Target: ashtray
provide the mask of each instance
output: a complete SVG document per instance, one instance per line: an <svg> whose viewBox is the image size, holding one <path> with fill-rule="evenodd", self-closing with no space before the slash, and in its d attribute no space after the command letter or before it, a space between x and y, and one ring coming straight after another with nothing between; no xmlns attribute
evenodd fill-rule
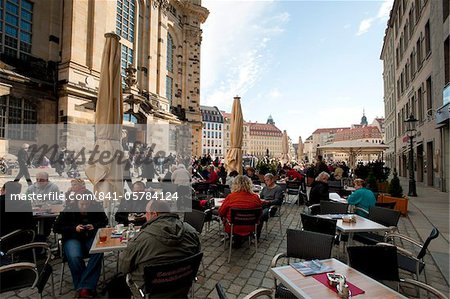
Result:
<svg viewBox="0 0 450 299"><path fill-rule="evenodd" d="M325 274L327 275L328 282L330 286L335 287L339 284L339 280L344 276L341 274L329 273Z"/></svg>
<svg viewBox="0 0 450 299"><path fill-rule="evenodd" d="M342 221L345 222L349 223L356 222L356 218L355 215L345 215L342 217Z"/></svg>

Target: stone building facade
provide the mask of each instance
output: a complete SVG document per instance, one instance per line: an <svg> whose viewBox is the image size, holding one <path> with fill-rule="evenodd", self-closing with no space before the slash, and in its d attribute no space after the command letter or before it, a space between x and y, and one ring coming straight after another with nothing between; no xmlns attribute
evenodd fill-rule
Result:
<svg viewBox="0 0 450 299"><path fill-rule="evenodd" d="M202 119L203 123L202 136L202 154L205 155L209 154L215 157L223 157L224 155L223 139L224 129L224 119L221 113L217 107L213 106L201 106Z"/></svg>
<svg viewBox="0 0 450 299"><path fill-rule="evenodd" d="M386 143L389 147L387 154L388 165L396 168L400 176L408 176L408 156L410 151L405 120L412 114L417 120L416 130L413 147L415 180L444 191L449 191L449 149L448 108L441 110L449 102L444 102L444 93L449 84L449 36L450 26L448 1L444 0L431 1L427 0L404 1L395 0L393 6L387 26L381 57L383 61L384 95L386 122ZM441 117L442 111L446 112L447 117Z"/></svg>
<svg viewBox="0 0 450 299"><path fill-rule="evenodd" d="M124 94L125 106L124 125L137 140L146 143L147 134L136 128L138 124L188 124L192 130L192 145L201 141L202 120L200 110L200 69L201 25L210 13L201 4L201 0L126 0L104 1L48 0L44 1L22 0L13 1L5 0L1 2L0 16L5 12L14 17L0 19L0 50L2 67L0 93L1 99L0 106L5 106L1 119L7 123L13 119L8 113L11 99L22 99L22 115L27 114L25 107L29 102L36 116L31 120L20 120L26 122L57 124L93 124L95 114L95 104L98 88L101 59L105 40L104 33L114 32L121 37L122 75L132 74L134 83ZM20 142L37 143L35 138L27 139L22 136ZM0 136L4 145L10 138L6 135ZM11 152L10 146L4 146L4 150Z"/></svg>

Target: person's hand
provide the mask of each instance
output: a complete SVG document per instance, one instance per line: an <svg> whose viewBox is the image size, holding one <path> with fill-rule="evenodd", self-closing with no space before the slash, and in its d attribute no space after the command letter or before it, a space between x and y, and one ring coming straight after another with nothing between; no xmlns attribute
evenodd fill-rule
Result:
<svg viewBox="0 0 450 299"><path fill-rule="evenodd" d="M80 224L76 226L76 232L77 232L79 233L85 229L84 226L85 225Z"/></svg>
<svg viewBox="0 0 450 299"><path fill-rule="evenodd" d="M95 227L91 224L87 224L86 226L85 224L85 228L88 230L93 230L94 228Z"/></svg>

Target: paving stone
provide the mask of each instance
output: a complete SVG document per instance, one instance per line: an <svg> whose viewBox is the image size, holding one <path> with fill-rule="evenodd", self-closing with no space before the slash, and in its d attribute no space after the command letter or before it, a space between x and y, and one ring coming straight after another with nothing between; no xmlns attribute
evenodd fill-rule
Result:
<svg viewBox="0 0 450 299"><path fill-rule="evenodd" d="M231 286L227 288L226 292L232 294L239 295L242 289L242 286L234 284L231 285Z"/></svg>

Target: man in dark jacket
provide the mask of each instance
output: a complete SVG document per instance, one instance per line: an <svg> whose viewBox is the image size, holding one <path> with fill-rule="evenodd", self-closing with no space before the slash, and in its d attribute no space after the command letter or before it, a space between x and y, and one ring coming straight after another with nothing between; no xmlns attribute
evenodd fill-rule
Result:
<svg viewBox="0 0 450 299"><path fill-rule="evenodd" d="M162 201L152 201L147 206L146 218L149 221L143 225L138 235L130 241L127 247L120 256L120 266L121 272L127 274L131 280L131 290L136 299L141 297L138 290L144 286L144 267L147 265L157 265L179 260L189 257L201 251L199 238L197 232L189 224L182 222L176 214L170 213L168 205ZM166 294L158 294L158 298L180 298L179 290L174 290Z"/></svg>
<svg viewBox="0 0 450 299"><path fill-rule="evenodd" d="M25 143L24 143L18 153L18 157L19 171L14 181L19 182L22 177L23 176L24 176L27 182L28 186L32 185L32 183L28 169L29 162L29 158L28 153L29 145Z"/></svg>
<svg viewBox="0 0 450 299"><path fill-rule="evenodd" d="M93 196L90 191L86 190L71 196L68 200L77 200L69 203L67 207L57 218L54 225L54 231L62 235L64 253L71 271L74 287L80 298L91 298L95 293L97 284L101 271L101 261L103 257L102 253L93 254L89 255L89 260L86 266L83 258L87 257L95 236L98 229L106 226L109 221L100 203L93 200Z"/></svg>

